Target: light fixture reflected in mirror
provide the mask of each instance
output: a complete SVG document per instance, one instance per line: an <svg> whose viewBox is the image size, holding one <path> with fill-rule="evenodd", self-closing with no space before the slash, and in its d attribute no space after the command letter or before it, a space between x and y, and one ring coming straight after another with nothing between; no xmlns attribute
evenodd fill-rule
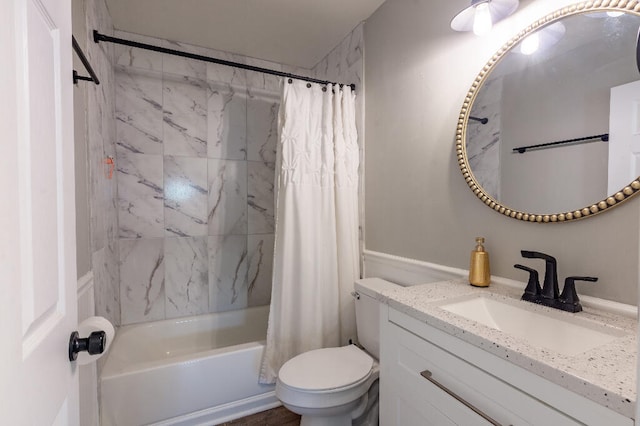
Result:
<svg viewBox="0 0 640 426"><path fill-rule="evenodd" d="M531 55L537 51L547 49L555 44L564 36L566 29L564 25L560 22L556 22L533 33L526 37L522 42L520 46L519 52L525 55Z"/></svg>
<svg viewBox="0 0 640 426"><path fill-rule="evenodd" d="M519 0L472 0L471 5L460 12L451 20L451 28L456 31L471 31L480 36L488 33L494 24L512 14L518 8Z"/></svg>
<svg viewBox="0 0 640 426"><path fill-rule="evenodd" d="M539 35L537 32L530 35L522 41L521 48L521 53L525 55L530 55L537 51L539 47Z"/></svg>

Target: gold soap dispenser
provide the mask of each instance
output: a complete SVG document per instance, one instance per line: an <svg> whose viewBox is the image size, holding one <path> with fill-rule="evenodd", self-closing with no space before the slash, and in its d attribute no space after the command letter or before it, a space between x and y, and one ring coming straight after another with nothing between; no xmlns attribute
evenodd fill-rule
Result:
<svg viewBox="0 0 640 426"><path fill-rule="evenodd" d="M490 282L490 269L489 254L485 250L483 245L484 241L484 237L476 237L476 247L471 253L469 276L469 282L472 286L483 287L489 286Z"/></svg>

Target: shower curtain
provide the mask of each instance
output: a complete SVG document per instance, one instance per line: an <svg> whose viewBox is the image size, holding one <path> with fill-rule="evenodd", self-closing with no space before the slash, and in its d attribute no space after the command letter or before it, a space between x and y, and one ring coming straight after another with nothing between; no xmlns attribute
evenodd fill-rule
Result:
<svg viewBox="0 0 640 426"><path fill-rule="evenodd" d="M355 122L355 95L348 86L340 88L291 80L284 84L282 101L279 114L279 136L276 171L276 229L273 272L273 284L266 347L262 362L260 383L274 383L280 368L287 360L301 353L314 349L344 345L355 336L355 310L351 294L354 280L359 278L358 213L358 177L359 155Z"/></svg>

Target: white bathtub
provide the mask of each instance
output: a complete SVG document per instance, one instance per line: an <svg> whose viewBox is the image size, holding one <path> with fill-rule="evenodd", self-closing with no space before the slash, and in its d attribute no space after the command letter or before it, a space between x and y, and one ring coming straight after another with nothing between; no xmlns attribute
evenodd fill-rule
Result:
<svg viewBox="0 0 640 426"><path fill-rule="evenodd" d="M178 425L212 425L281 405L275 397L274 386L258 384L259 368L263 351L268 317L268 306L126 326L118 330L101 375L101 426Z"/></svg>

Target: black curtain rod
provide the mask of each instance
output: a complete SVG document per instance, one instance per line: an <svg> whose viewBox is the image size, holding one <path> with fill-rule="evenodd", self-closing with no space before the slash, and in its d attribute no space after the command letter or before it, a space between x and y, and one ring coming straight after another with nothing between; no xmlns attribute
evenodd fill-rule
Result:
<svg viewBox="0 0 640 426"><path fill-rule="evenodd" d="M565 144L569 144L579 142L584 143L588 141L594 141L599 140L603 142L609 142L609 133L604 134L596 135L553 142L534 145L513 148L512 151L520 154L524 153L528 150L545 148Z"/></svg>
<svg viewBox="0 0 640 426"><path fill-rule="evenodd" d="M341 87L348 86L354 91L356 90L356 84L348 84L336 83L288 73L240 63L205 56L176 50L114 37L101 34L95 30L93 32L94 43L104 42L108 42L169 54L218 64L252 71L274 75L282 77L296 79L324 85L337 84Z"/></svg>
<svg viewBox="0 0 640 426"><path fill-rule="evenodd" d="M75 38L72 35L72 45L74 50L78 56L87 71L90 75L90 77L82 76L79 75L76 70L73 70L73 83L76 84L79 80L86 81L93 81L97 85L101 84L95 72L80 47Z"/></svg>

